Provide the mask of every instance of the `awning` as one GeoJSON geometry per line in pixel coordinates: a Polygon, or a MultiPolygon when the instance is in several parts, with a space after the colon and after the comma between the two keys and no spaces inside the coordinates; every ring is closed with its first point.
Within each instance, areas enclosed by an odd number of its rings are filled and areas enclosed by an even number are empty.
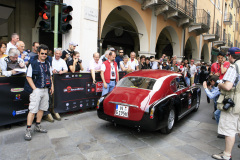
{"type": "Polygon", "coordinates": [[[214,48],[212,48],[211,55],[218,55],[219,51],[218,49],[214,48]]]}

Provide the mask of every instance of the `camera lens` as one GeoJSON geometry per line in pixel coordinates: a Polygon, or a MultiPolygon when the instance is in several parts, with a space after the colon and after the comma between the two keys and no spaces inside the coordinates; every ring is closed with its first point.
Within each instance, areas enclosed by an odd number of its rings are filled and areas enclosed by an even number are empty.
{"type": "Polygon", "coordinates": [[[224,110],[228,110],[231,106],[231,104],[230,103],[226,103],[223,107],[224,110]]]}

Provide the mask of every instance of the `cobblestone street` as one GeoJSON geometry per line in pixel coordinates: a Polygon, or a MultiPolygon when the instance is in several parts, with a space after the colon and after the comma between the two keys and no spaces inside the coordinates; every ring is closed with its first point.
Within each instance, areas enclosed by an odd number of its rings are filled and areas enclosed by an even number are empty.
{"type": "MultiPolygon", "coordinates": [[[[99,119],[95,110],[84,113],[63,116],[61,121],[55,121],[53,124],[45,121],[41,124],[48,130],[48,134],[34,133],[32,141],[25,141],[23,137],[25,128],[25,126],[14,126],[9,130],[5,130],[2,126],[0,130],[0,160],[24,160],[28,159],[33,160],[41,159],[52,160],[61,160],[100,159],[105,160],[109,159],[124,160],[154,159],[167,160],[211,160],[211,154],[221,152],[224,148],[224,139],[217,139],[217,126],[214,120],[211,119],[211,113],[212,107],[208,107],[214,104],[207,104],[205,94],[203,90],[201,104],[198,112],[192,113],[177,123],[172,133],[168,135],[161,134],[160,132],[153,132],[141,131],[139,134],[136,129],[120,126],[116,127],[112,124],[99,119]]],[[[239,149],[236,145],[240,142],[238,135],[237,137],[232,156],[234,160],[240,159],[239,149]]]]}

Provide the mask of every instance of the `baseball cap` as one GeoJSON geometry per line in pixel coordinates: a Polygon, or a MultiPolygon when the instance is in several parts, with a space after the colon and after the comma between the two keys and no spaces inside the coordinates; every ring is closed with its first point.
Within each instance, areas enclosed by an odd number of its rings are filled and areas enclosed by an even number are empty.
{"type": "Polygon", "coordinates": [[[111,47],[108,49],[111,51],[115,51],[115,48],[111,47]]]}
{"type": "Polygon", "coordinates": [[[78,44],[72,41],[72,42],[69,43],[69,45],[78,46],[78,44]]]}
{"type": "Polygon", "coordinates": [[[240,49],[236,47],[233,47],[229,49],[227,55],[231,55],[240,54],[240,49]]]}

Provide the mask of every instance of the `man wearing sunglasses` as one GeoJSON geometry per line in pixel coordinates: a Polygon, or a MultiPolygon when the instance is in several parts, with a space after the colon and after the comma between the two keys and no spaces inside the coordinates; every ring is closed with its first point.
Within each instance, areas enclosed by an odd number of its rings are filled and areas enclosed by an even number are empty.
{"type": "Polygon", "coordinates": [[[30,96],[29,111],[27,119],[27,127],[26,131],[25,136],[24,135],[25,140],[30,140],[32,139],[31,132],[31,126],[35,116],[36,113],[37,115],[36,124],[34,130],[34,131],[42,133],[47,133],[47,130],[42,128],[40,124],[41,122],[44,111],[47,111],[49,106],[49,91],[50,89],[50,94],[53,94],[54,90],[53,86],[52,75],[51,63],[49,61],[47,57],[49,49],[46,45],[42,44],[43,45],[40,45],[37,51],[38,51],[38,56],[35,56],[33,60],[32,58],[29,63],[30,63],[27,72],[27,76],[26,78],[27,80],[25,84],[24,90],[27,92],[31,93],[30,96]]]}

